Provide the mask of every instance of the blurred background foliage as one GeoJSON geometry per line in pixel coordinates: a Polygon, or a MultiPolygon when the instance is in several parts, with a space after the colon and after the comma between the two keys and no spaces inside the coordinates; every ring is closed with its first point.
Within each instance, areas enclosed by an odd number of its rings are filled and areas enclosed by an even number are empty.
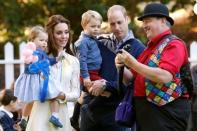
{"type": "MultiPolygon", "coordinates": [[[[3,50],[4,44],[9,41],[14,44],[14,48],[18,48],[19,42],[26,41],[29,29],[33,26],[38,24],[44,26],[50,16],[54,14],[60,14],[64,16],[71,21],[71,25],[73,34],[73,42],[77,39],[82,29],[80,24],[81,18],[82,13],[90,9],[98,11],[103,16],[103,20],[107,22],[106,14],[109,7],[115,4],[119,4],[124,6],[127,10],[131,20],[130,26],[133,30],[136,36],[145,43],[146,42],[146,38],[141,28],[140,27],[140,23],[136,21],[137,16],[141,15],[144,7],[150,0],[0,0],[0,59],[3,59],[3,50]]],[[[176,14],[174,14],[175,21],[177,22],[173,28],[173,30],[178,36],[184,40],[189,44],[192,41],[197,39],[197,16],[193,13],[192,9],[195,2],[194,0],[153,0],[151,1],[156,1],[164,3],[168,6],[171,12],[175,12],[179,10],[184,10],[186,14],[182,14],[179,12],[176,14]]],[[[15,50],[15,57],[19,56],[17,50],[15,50]]]]}

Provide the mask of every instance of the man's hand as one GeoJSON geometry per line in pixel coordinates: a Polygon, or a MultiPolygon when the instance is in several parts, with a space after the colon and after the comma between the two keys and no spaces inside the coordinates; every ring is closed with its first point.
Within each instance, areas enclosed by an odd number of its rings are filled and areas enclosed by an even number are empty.
{"type": "Polygon", "coordinates": [[[115,60],[115,64],[117,68],[122,67],[124,65],[128,66],[126,67],[131,67],[133,64],[137,62],[137,61],[133,56],[123,49],[122,50],[121,48],[120,53],[117,54],[115,60]]]}
{"type": "Polygon", "coordinates": [[[104,90],[103,87],[104,86],[106,81],[103,79],[102,80],[98,80],[94,81],[94,82],[90,89],[89,88],[89,93],[95,96],[98,96],[102,94],[104,90]]]}

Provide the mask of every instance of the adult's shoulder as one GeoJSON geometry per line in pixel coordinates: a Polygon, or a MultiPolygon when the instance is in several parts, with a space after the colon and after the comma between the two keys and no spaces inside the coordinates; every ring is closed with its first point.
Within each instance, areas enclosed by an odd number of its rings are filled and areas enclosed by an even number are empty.
{"type": "Polygon", "coordinates": [[[130,51],[129,51],[131,55],[132,55],[136,58],[138,58],[140,54],[144,51],[145,47],[145,46],[140,40],[136,38],[131,38],[133,39],[128,39],[130,40],[126,41],[124,45],[126,44],[130,44],[131,46],[131,47],[130,51]]]}
{"type": "Polygon", "coordinates": [[[98,42],[97,41],[99,48],[105,48],[112,49],[114,47],[115,39],[113,34],[111,33],[109,34],[103,34],[98,36],[97,38],[98,42]]]}
{"type": "Polygon", "coordinates": [[[79,61],[77,57],[69,54],[67,52],[66,54],[66,58],[70,60],[69,61],[73,62],[71,63],[79,64],[79,61]]]}
{"type": "Polygon", "coordinates": [[[137,38],[132,38],[131,40],[130,38],[131,44],[141,45],[139,46],[146,46],[137,38]]]}
{"type": "Polygon", "coordinates": [[[180,50],[184,51],[182,50],[187,51],[187,48],[185,42],[181,39],[177,37],[174,38],[172,38],[168,45],[167,45],[165,49],[167,49],[171,48],[172,50],[172,48],[176,50],[180,50]]]}

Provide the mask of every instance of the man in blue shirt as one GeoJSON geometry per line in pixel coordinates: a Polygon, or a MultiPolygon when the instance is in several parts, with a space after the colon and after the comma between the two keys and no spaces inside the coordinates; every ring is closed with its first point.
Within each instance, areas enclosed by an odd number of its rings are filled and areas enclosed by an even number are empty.
{"type": "Polygon", "coordinates": [[[121,99],[118,95],[117,87],[117,76],[118,74],[115,65],[114,61],[117,51],[122,48],[127,44],[131,45],[130,53],[136,58],[141,54],[145,47],[140,41],[135,38],[132,31],[128,27],[129,20],[126,12],[125,8],[119,5],[115,5],[110,7],[107,14],[108,20],[112,33],[109,37],[98,39],[101,41],[98,45],[102,58],[102,62],[100,72],[101,77],[105,80],[96,80],[94,83],[90,92],[90,95],[86,96],[84,104],[81,110],[81,124],[80,130],[83,131],[125,131],[127,128],[120,126],[115,123],[115,110],[121,99]],[[100,95],[105,91],[111,92],[111,97],[104,97],[100,95]],[[91,99],[98,99],[92,103],[91,99]],[[88,102],[91,101],[91,103],[88,102]]]}

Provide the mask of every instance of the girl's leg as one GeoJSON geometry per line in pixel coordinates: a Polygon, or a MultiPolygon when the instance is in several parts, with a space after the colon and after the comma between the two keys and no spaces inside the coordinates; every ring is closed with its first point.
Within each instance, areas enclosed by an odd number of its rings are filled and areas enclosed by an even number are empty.
{"type": "Polygon", "coordinates": [[[33,102],[29,103],[26,103],[22,111],[22,119],[25,119],[27,122],[28,117],[30,114],[32,109],[33,103],[33,102]]]}
{"type": "Polygon", "coordinates": [[[29,103],[26,103],[23,108],[22,113],[22,118],[20,122],[19,121],[19,126],[23,129],[21,130],[25,130],[27,125],[28,118],[31,112],[33,104],[33,102],[29,103]]]}
{"type": "Polygon", "coordinates": [[[62,128],[64,126],[62,124],[59,120],[59,106],[60,106],[58,101],[55,99],[51,99],[50,102],[50,107],[52,114],[49,120],[54,126],[62,128]]]}
{"type": "Polygon", "coordinates": [[[51,100],[50,101],[50,108],[53,116],[56,116],[54,117],[59,118],[59,114],[58,116],[59,110],[59,104],[57,100],[53,99],[51,100]]]}
{"type": "Polygon", "coordinates": [[[52,114],[53,115],[57,117],[55,118],[59,118],[58,114],[59,112],[59,105],[60,107],[58,100],[63,100],[64,102],[65,98],[65,94],[63,92],[59,92],[61,93],[55,98],[50,100],[50,107],[52,114]]]}

